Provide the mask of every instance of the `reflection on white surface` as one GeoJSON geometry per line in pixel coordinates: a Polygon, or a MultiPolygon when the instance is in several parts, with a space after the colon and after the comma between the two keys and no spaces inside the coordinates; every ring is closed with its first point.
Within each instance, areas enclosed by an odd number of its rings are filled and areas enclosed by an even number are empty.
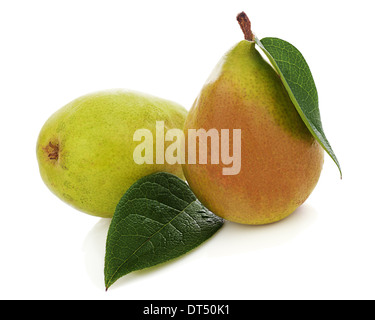
{"type": "Polygon", "coordinates": [[[277,246],[294,239],[298,234],[305,231],[309,226],[313,224],[317,217],[317,213],[312,206],[305,204],[300,207],[288,217],[278,222],[266,225],[253,226],[229,222],[225,223],[223,228],[217,236],[208,254],[213,256],[234,255],[267,248],[277,246]]]}
{"type": "MultiPolygon", "coordinates": [[[[304,231],[313,224],[317,217],[317,213],[312,206],[305,204],[296,210],[293,214],[281,221],[272,224],[260,226],[252,226],[229,222],[226,222],[221,230],[215,235],[200,246],[184,256],[155,267],[130,274],[118,281],[113,287],[121,286],[123,282],[129,283],[133,280],[150,272],[155,272],[160,268],[166,268],[178,263],[178,260],[186,259],[217,258],[225,256],[233,256],[280,245],[292,240],[300,233],[304,231]]],[[[93,227],[87,235],[83,244],[84,257],[87,272],[92,282],[99,288],[104,290],[104,267],[106,236],[112,219],[100,219],[93,227]]]]}
{"type": "Polygon", "coordinates": [[[104,290],[104,266],[105,250],[107,234],[111,219],[102,218],[97,222],[87,235],[83,243],[84,259],[86,267],[87,272],[93,283],[99,288],[104,290]]]}

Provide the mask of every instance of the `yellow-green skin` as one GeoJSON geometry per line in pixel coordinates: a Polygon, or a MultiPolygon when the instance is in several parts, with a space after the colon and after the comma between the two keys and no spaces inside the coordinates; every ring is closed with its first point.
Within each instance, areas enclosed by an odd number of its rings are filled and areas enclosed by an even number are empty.
{"type": "MultiPolygon", "coordinates": [[[[182,129],[187,113],[186,109],[176,103],[145,94],[119,89],[97,92],[83,96],[66,105],[50,117],[41,130],[37,144],[37,157],[42,178],[51,191],[64,201],[79,210],[92,215],[107,218],[112,217],[119,201],[129,187],[141,177],[160,171],[171,173],[183,178],[181,165],[157,164],[136,164],[133,159],[133,151],[141,142],[133,140],[133,134],[138,129],[149,129],[153,134],[155,155],[155,129],[156,121],[164,121],[165,129],[176,128],[182,129]]],[[[165,143],[165,149],[169,144],[165,143]]]]}
{"type": "MultiPolygon", "coordinates": [[[[226,129],[241,129],[241,172],[237,175],[222,175],[223,165],[186,164],[183,166],[185,177],[193,191],[203,204],[216,214],[228,220],[245,224],[257,225],[275,222],[288,216],[307,199],[317,183],[322,169],[324,152],[319,144],[310,133],[297,112],[280,78],[268,62],[266,62],[255,48],[254,42],[244,40],[240,42],[223,57],[209,78],[188,114],[184,130],[187,142],[188,129],[226,129]]],[[[234,146],[230,143],[230,153],[234,146]]],[[[207,153],[210,154],[210,143],[207,153]]]]}

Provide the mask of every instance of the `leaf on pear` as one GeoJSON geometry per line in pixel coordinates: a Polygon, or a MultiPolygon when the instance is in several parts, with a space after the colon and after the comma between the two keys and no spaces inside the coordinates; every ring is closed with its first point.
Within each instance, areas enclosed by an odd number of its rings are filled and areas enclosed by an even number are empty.
{"type": "Polygon", "coordinates": [[[153,174],[140,179],[130,187],[118,204],[109,228],[107,237],[105,261],[105,285],[107,289],[118,279],[131,272],[156,265],[178,257],[195,248],[209,238],[222,227],[224,221],[215,215],[202,205],[184,181],[171,174],[162,172],[153,174]]]}
{"type": "Polygon", "coordinates": [[[342,178],[342,171],[338,160],[334,153],[332,148],[323,130],[319,109],[318,95],[314,80],[308,65],[301,53],[291,44],[281,39],[268,37],[261,40],[255,38],[256,42],[266,55],[275,69],[279,74],[284,85],[291,99],[302,119],[312,134],[333,160],[336,164],[340,172],[342,178]]]}

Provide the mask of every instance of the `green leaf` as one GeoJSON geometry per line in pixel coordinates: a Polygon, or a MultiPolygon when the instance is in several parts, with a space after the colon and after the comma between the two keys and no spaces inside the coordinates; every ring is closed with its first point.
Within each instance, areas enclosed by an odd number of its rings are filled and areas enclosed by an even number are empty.
{"type": "Polygon", "coordinates": [[[215,215],[202,205],[184,181],[169,173],[157,173],[140,179],[128,190],[119,203],[110,225],[107,237],[105,263],[105,284],[107,289],[119,278],[131,272],[153,266],[181,256],[199,245],[209,238],[223,226],[223,220],[215,215]]]}
{"type": "Polygon", "coordinates": [[[330,156],[336,164],[340,172],[340,176],[342,177],[341,167],[323,130],[320,116],[317,90],[311,72],[307,63],[301,53],[291,44],[283,40],[276,38],[264,38],[260,40],[256,38],[255,40],[258,45],[264,52],[280,76],[282,81],[288,92],[290,97],[302,119],[312,134],[315,138],[330,156]]]}

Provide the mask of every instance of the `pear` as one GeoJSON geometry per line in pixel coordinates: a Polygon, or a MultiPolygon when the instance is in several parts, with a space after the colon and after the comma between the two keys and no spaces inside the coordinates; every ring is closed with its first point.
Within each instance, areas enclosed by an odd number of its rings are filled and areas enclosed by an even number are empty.
{"type": "Polygon", "coordinates": [[[52,192],[64,201],[79,210],[95,216],[110,218],[114,214],[116,206],[129,187],[141,177],[160,171],[168,172],[184,178],[180,164],[159,164],[151,163],[137,164],[133,157],[133,153],[139,142],[133,140],[133,135],[137,129],[147,129],[153,133],[153,150],[155,150],[155,121],[164,121],[164,128],[178,128],[182,130],[187,113],[186,109],[174,102],[141,93],[119,89],[95,92],[81,97],[71,102],[59,110],[48,119],[41,130],[37,144],[37,156],[41,177],[52,192]]]}
{"type": "MultiPolygon", "coordinates": [[[[188,114],[184,129],[186,138],[190,129],[203,129],[207,131],[213,128],[221,132],[222,129],[241,129],[241,171],[235,175],[223,175],[224,163],[211,164],[209,158],[206,164],[195,164],[185,161],[183,168],[186,180],[197,197],[204,205],[216,214],[227,220],[243,224],[258,225],[276,222],[286,217],[296,210],[309,196],[317,184],[322,169],[324,153],[322,148],[309,131],[296,110],[278,74],[256,49],[254,39],[247,16],[242,13],[237,18],[245,35],[245,40],[240,41],[223,56],[204,85],[188,114]]],[[[208,138],[205,142],[197,141],[197,153],[201,143],[205,143],[210,156],[211,146],[208,138]]]]}

